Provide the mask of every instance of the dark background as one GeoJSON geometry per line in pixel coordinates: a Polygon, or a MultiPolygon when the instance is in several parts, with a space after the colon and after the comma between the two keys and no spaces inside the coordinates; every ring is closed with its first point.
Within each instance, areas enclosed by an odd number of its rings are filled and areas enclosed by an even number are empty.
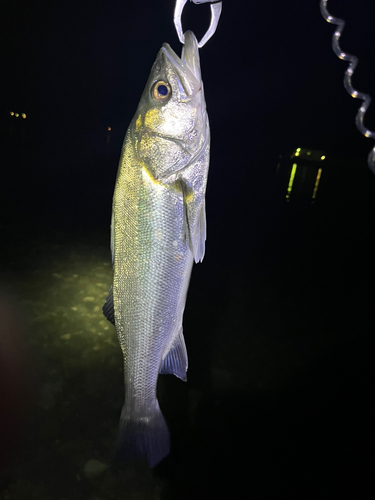
{"type": "MultiPolygon", "coordinates": [[[[173,1],[152,2],[97,1],[35,2],[3,2],[1,38],[1,96],[2,144],[6,147],[10,126],[17,124],[8,111],[27,112],[25,139],[28,149],[13,167],[5,165],[2,185],[2,200],[8,212],[15,199],[10,188],[17,178],[17,187],[31,206],[28,215],[33,218],[35,209],[43,220],[53,213],[63,225],[108,223],[110,207],[103,193],[112,192],[121,144],[156,55],[163,42],[168,41],[178,52],[180,46],[172,23],[173,1]],[[108,126],[112,127],[109,152],[105,148],[108,126]],[[92,195],[96,189],[104,190],[100,195],[92,195]]],[[[330,48],[333,28],[321,18],[318,1],[272,2],[268,5],[226,1],[218,33],[201,51],[202,67],[207,95],[207,103],[212,129],[212,165],[216,165],[208,189],[208,210],[215,210],[210,222],[212,232],[217,221],[228,220],[226,231],[238,231],[232,221],[240,221],[243,211],[253,214],[250,204],[263,198],[273,176],[278,155],[298,146],[335,151],[343,156],[366,157],[372,144],[356,131],[353,121],[360,102],[349,97],[341,85],[346,65],[335,56],[330,48]],[[221,196],[224,185],[226,203],[210,202],[211,197],[221,196]],[[246,197],[245,205],[240,211],[234,202],[246,197]]],[[[357,55],[360,62],[352,83],[362,91],[371,93],[374,83],[372,43],[372,1],[356,2],[330,0],[330,9],[348,20],[342,43],[343,48],[357,55]]],[[[206,30],[209,19],[209,6],[189,4],[185,7],[184,26],[195,29],[198,37],[206,30]]],[[[370,129],[374,121],[374,114],[371,106],[365,120],[370,129]]],[[[226,241],[236,239],[227,233],[226,241]]],[[[257,213],[256,219],[260,221],[263,214],[257,213]]]]}
{"type": "MultiPolygon", "coordinates": [[[[97,257],[110,263],[109,238],[111,202],[121,145],[159,48],[166,41],[179,53],[181,48],[173,24],[173,1],[67,0],[63,1],[2,1],[0,37],[0,154],[1,262],[3,305],[10,308],[9,319],[3,321],[2,340],[3,358],[17,360],[3,364],[4,407],[12,416],[1,425],[11,437],[4,455],[3,498],[117,498],[131,484],[130,498],[195,498],[246,495],[250,498],[367,498],[375,473],[373,421],[374,341],[374,240],[375,178],[366,165],[373,142],[359,134],[353,121],[361,102],[350,97],[341,85],[347,64],[336,57],[330,47],[334,28],[321,17],[318,0],[261,2],[225,0],[218,30],[200,53],[212,139],[210,172],[207,193],[208,236],[204,263],[194,268],[183,326],[189,355],[189,382],[184,385],[170,377],[161,377],[160,400],[172,433],[172,455],[156,468],[149,482],[158,481],[157,490],[142,492],[142,475],[107,472],[104,489],[88,477],[75,485],[77,470],[91,457],[106,462],[117,431],[122,381],[104,359],[88,368],[79,361],[84,344],[77,346],[77,364],[61,372],[56,399],[37,411],[35,401],[50,377],[49,364],[40,364],[40,345],[51,342],[51,317],[38,332],[32,327],[42,297],[54,293],[49,276],[67,276],[70,264],[77,270],[97,257]],[[291,166],[290,153],[298,147],[324,151],[326,159],[316,200],[294,197],[287,204],[285,196],[291,166]],[[96,443],[100,422],[92,416],[98,407],[107,418],[102,394],[109,394],[114,383],[119,407],[112,408],[107,447],[85,453],[87,442],[96,443]],[[102,372],[95,389],[63,418],[59,409],[78,380],[102,372]],[[50,450],[50,437],[71,444],[86,426],[92,430],[78,447],[50,450]],[[29,433],[36,416],[56,423],[52,430],[29,433]],[[70,418],[79,406],[83,418],[76,430],[70,418]],[[42,456],[37,473],[28,465],[42,456]],[[27,114],[27,119],[10,117],[10,111],[27,114]],[[122,477],[121,489],[114,478],[122,477]]],[[[359,57],[359,64],[352,81],[356,89],[374,95],[375,3],[369,0],[329,0],[329,12],[348,21],[341,41],[342,49],[359,57]]],[[[201,37],[209,23],[209,6],[187,4],[182,23],[201,37]]],[[[69,303],[57,295],[53,306],[63,319],[69,303]]],[[[364,121],[369,129],[375,129],[375,111],[371,105],[364,121]]],[[[57,347],[52,364],[72,354],[57,347]]],[[[116,370],[122,366],[118,346],[117,357],[116,370]]],[[[111,282],[108,267],[105,286],[111,282]]]]}

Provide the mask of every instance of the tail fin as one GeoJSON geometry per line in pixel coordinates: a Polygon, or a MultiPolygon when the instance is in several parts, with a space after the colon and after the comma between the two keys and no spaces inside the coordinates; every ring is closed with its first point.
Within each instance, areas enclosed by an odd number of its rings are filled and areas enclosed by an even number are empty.
{"type": "Polygon", "coordinates": [[[156,404],[153,410],[146,415],[129,413],[129,411],[123,407],[120,419],[120,426],[117,446],[118,458],[121,460],[129,460],[142,457],[146,457],[150,467],[154,467],[164,458],[170,453],[170,438],[167,426],[156,399],[156,404]]]}

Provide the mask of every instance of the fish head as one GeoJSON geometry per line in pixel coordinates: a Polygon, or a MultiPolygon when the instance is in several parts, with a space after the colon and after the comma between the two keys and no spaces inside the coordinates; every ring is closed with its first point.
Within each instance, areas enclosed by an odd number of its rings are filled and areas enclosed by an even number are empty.
{"type": "Polygon", "coordinates": [[[188,31],[185,35],[185,44],[180,58],[167,43],[163,45],[158,54],[136,112],[133,122],[133,138],[138,156],[144,166],[156,179],[163,180],[167,173],[176,172],[185,167],[202,145],[208,126],[200,67],[198,43],[194,34],[188,31]]]}

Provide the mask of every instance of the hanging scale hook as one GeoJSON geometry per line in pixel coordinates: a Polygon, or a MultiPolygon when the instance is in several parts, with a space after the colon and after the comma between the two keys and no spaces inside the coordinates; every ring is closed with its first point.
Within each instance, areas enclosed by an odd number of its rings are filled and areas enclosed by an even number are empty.
{"type": "MultiPolygon", "coordinates": [[[[211,38],[216,31],[221,13],[222,7],[222,0],[191,0],[196,4],[207,3],[211,3],[210,7],[211,9],[211,18],[210,25],[207,31],[201,40],[198,44],[199,48],[203,47],[207,41],[211,38]]],[[[185,43],[185,39],[182,27],[181,18],[183,9],[188,0],[176,0],[174,15],[174,22],[178,37],[181,43],[184,44],[185,43]]]]}

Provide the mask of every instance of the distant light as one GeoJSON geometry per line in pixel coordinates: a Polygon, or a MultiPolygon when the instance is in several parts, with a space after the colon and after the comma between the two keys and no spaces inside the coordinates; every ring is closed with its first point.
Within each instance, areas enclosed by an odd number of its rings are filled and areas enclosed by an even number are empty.
{"type": "Polygon", "coordinates": [[[25,119],[26,119],[26,114],[24,113],[22,113],[22,118],[25,119]]]}
{"type": "Polygon", "coordinates": [[[292,189],[295,176],[297,168],[297,164],[295,162],[292,167],[291,173],[288,186],[287,191],[286,199],[289,200],[292,189]]]}
{"type": "Polygon", "coordinates": [[[327,157],[325,156],[321,156],[321,158],[319,159],[323,160],[327,157]]]}
{"type": "Polygon", "coordinates": [[[319,184],[322,172],[322,168],[319,168],[317,175],[313,192],[312,198],[314,201],[316,197],[319,184]]]}
{"type": "Polygon", "coordinates": [[[107,130],[110,131],[111,131],[111,127],[107,127],[107,130]]]}
{"type": "Polygon", "coordinates": [[[19,113],[15,113],[15,117],[19,117],[19,113]]]}
{"type": "Polygon", "coordinates": [[[12,110],[10,113],[11,116],[14,116],[14,112],[12,110]]]}
{"type": "Polygon", "coordinates": [[[311,151],[307,151],[307,155],[310,156],[311,155],[311,151]]]}

